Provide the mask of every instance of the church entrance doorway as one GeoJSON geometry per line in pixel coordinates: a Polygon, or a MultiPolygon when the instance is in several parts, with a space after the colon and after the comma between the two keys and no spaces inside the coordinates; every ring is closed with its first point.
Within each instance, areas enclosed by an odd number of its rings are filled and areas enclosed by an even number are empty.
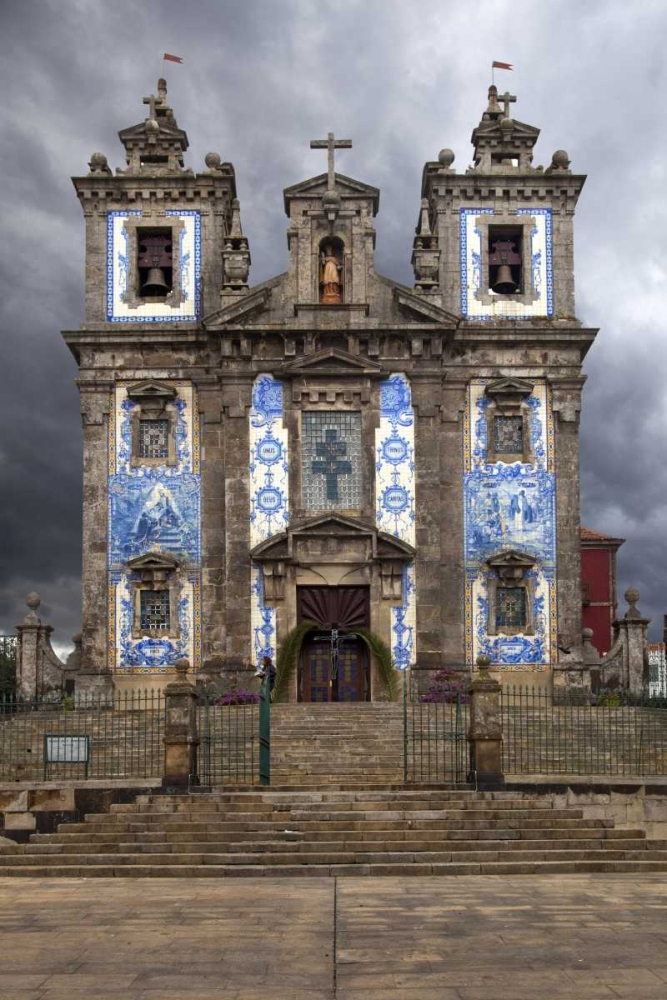
{"type": "Polygon", "coordinates": [[[366,644],[354,633],[355,628],[369,627],[370,596],[368,587],[338,587],[315,586],[297,588],[298,621],[313,620],[320,627],[306,637],[302,649],[298,683],[298,699],[304,702],[352,702],[370,700],[370,664],[366,644]]]}

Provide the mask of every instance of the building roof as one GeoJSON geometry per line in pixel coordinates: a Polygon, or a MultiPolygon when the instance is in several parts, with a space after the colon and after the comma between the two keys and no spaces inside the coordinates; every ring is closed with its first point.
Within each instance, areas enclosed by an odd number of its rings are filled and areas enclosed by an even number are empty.
{"type": "Polygon", "coordinates": [[[581,542],[595,543],[611,545],[618,547],[624,543],[626,539],[607,535],[581,525],[580,530],[581,542]]]}

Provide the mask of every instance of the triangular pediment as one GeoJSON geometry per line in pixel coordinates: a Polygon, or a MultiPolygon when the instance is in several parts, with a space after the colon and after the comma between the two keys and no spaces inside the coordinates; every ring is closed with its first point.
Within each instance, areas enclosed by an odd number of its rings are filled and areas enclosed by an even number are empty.
{"type": "Polygon", "coordinates": [[[150,380],[146,380],[131,384],[127,388],[127,394],[130,399],[142,399],[153,398],[167,401],[175,398],[177,394],[176,389],[172,386],[161,382],[150,380]]]}
{"type": "Polygon", "coordinates": [[[146,553],[128,560],[127,565],[131,570],[136,572],[148,570],[155,570],[172,571],[178,568],[179,564],[178,560],[170,555],[159,553],[146,553]]]}
{"type": "Polygon", "coordinates": [[[488,383],[485,390],[486,395],[490,397],[503,397],[514,396],[527,397],[533,392],[534,386],[532,382],[514,377],[513,376],[499,378],[488,383]]]}
{"type": "Polygon", "coordinates": [[[422,322],[426,319],[432,322],[452,328],[456,327],[460,321],[460,317],[455,316],[434,303],[429,301],[428,297],[397,286],[394,291],[394,296],[399,307],[418,317],[422,322]]]}
{"type": "Polygon", "coordinates": [[[122,142],[150,137],[155,138],[156,134],[161,138],[165,138],[173,140],[183,140],[187,143],[187,139],[185,131],[164,118],[157,119],[148,119],[133,126],[120,130],[118,134],[122,142]]]}
{"type": "MultiPolygon", "coordinates": [[[[374,214],[378,212],[380,193],[379,189],[365,183],[335,172],[335,190],[343,198],[368,198],[372,200],[374,214]]],[[[285,210],[289,215],[289,202],[294,199],[310,199],[322,197],[328,186],[328,175],[324,173],[283,189],[285,210]]]]}
{"type": "Polygon", "coordinates": [[[373,559],[383,560],[390,559],[408,562],[414,560],[415,550],[410,544],[383,531],[378,531],[376,526],[360,520],[335,513],[330,513],[311,518],[297,526],[290,526],[287,530],[260,543],[251,551],[251,558],[258,563],[291,560],[295,544],[300,538],[327,537],[335,537],[339,539],[368,538],[372,543],[373,559]]]}
{"type": "Polygon", "coordinates": [[[536,141],[540,133],[540,129],[536,127],[519,121],[515,119],[511,119],[512,126],[511,129],[501,123],[506,119],[499,119],[490,121],[482,121],[474,131],[473,135],[488,137],[496,134],[500,136],[509,134],[514,137],[522,137],[529,138],[536,141]]]}
{"type": "Polygon", "coordinates": [[[536,559],[528,555],[515,550],[506,550],[491,557],[487,560],[487,564],[492,568],[501,570],[505,569],[518,568],[525,570],[532,568],[535,565],[536,559]]]}
{"type": "Polygon", "coordinates": [[[280,376],[306,375],[310,377],[353,376],[362,376],[381,377],[387,375],[380,364],[370,359],[351,354],[336,348],[325,348],[312,354],[304,355],[282,365],[279,370],[280,376]]]}

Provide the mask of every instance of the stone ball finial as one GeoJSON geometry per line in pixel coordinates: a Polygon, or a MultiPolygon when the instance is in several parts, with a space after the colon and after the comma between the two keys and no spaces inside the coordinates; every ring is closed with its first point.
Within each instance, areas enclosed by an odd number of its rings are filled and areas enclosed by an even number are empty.
{"type": "Polygon", "coordinates": [[[156,120],[151,118],[147,118],[145,122],[145,127],[147,131],[159,131],[160,126],[156,120]]]}
{"type": "Polygon", "coordinates": [[[582,630],[582,636],[585,641],[590,641],[595,633],[591,628],[585,627],[582,630]]]}
{"type": "Polygon", "coordinates": [[[487,655],[481,654],[476,657],[476,663],[477,667],[481,670],[485,670],[489,668],[491,663],[490,659],[487,655]]]}
{"type": "Polygon", "coordinates": [[[500,124],[501,129],[506,130],[511,130],[514,126],[514,121],[510,118],[502,118],[500,124]]]}
{"type": "Polygon", "coordinates": [[[35,612],[41,603],[41,599],[39,595],[36,591],[32,591],[27,595],[26,602],[28,607],[31,611],[35,612]]]}
{"type": "Polygon", "coordinates": [[[93,174],[110,174],[111,171],[108,165],[107,157],[102,153],[97,151],[92,153],[88,164],[90,173],[93,174]]]}
{"type": "Polygon", "coordinates": [[[190,664],[187,657],[183,657],[176,660],[174,664],[175,669],[177,674],[184,677],[188,672],[190,668],[190,664]]]}
{"type": "Polygon", "coordinates": [[[221,155],[215,152],[208,152],[205,156],[204,161],[207,168],[211,171],[216,171],[221,169],[221,155]]]}
{"type": "Polygon", "coordinates": [[[561,149],[554,152],[552,156],[552,168],[556,169],[565,170],[569,168],[570,164],[570,160],[566,151],[561,149]]]}
{"type": "Polygon", "coordinates": [[[627,603],[631,605],[636,605],[640,598],[640,593],[638,589],[634,587],[630,587],[626,589],[624,594],[624,598],[627,603]]]}
{"type": "Polygon", "coordinates": [[[454,162],[455,156],[454,152],[450,148],[445,148],[439,151],[438,157],[438,161],[442,167],[446,168],[446,169],[450,168],[452,163],[454,162]]]}

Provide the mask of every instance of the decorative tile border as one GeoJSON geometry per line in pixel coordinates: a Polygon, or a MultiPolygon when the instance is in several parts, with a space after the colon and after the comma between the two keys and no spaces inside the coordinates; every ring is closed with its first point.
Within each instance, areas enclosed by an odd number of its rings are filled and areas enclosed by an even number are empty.
{"type": "MultiPolygon", "coordinates": [[[[375,495],[376,499],[376,524],[377,528],[416,546],[415,522],[414,410],[412,406],[410,383],[404,374],[394,374],[380,383],[380,424],[376,431],[375,495]]],[[[392,608],[392,652],[397,669],[405,670],[416,660],[416,596],[415,569],[413,565],[405,568],[403,578],[403,601],[400,606],[392,608]]]]}
{"type": "Polygon", "coordinates": [[[195,670],[201,665],[201,493],[197,391],[188,381],[169,381],[176,389],[176,466],[131,466],[131,415],[135,405],[127,396],[127,382],[118,382],[112,391],[109,424],[108,481],[108,558],[109,588],[108,661],[111,671],[151,674],[162,672],[181,656],[188,656],[195,670]],[[132,637],[133,614],[131,584],[134,578],[126,565],[129,559],[150,552],[170,553],[178,557],[181,568],[177,608],[179,627],[178,639],[144,637],[138,640],[132,637]]]}
{"type": "MultiPolygon", "coordinates": [[[[249,436],[250,515],[250,548],[286,529],[289,518],[289,461],[288,436],[283,419],[283,384],[269,375],[259,375],[253,386],[249,436]]],[[[251,590],[251,645],[257,664],[264,655],[275,656],[276,634],[276,610],[265,606],[264,601],[262,572],[259,567],[253,566],[254,579],[251,590]]]]}
{"type": "Polygon", "coordinates": [[[556,648],[557,626],[556,588],[556,490],[554,460],[553,418],[549,387],[543,382],[537,383],[529,399],[531,439],[535,463],[486,463],[486,398],[483,390],[489,379],[475,379],[469,384],[464,429],[464,539],[466,660],[471,663],[481,652],[506,669],[522,669],[525,665],[544,670],[550,663],[556,648]],[[522,551],[538,559],[535,568],[529,572],[535,580],[535,635],[489,636],[487,632],[488,600],[484,563],[490,556],[508,549],[522,551]]]}
{"type": "Polygon", "coordinates": [[[460,208],[459,226],[460,230],[460,296],[462,316],[469,319],[488,320],[501,318],[526,319],[542,316],[554,317],[553,252],[553,229],[552,210],[548,208],[522,208],[515,211],[516,215],[535,216],[537,224],[531,230],[531,277],[533,290],[539,297],[535,302],[527,304],[500,299],[492,304],[491,312],[482,312],[486,307],[478,303],[477,294],[481,290],[482,276],[482,261],[481,232],[475,223],[478,216],[495,214],[493,207],[460,208]]]}
{"type": "Polygon", "coordinates": [[[142,216],[141,210],[109,211],[107,215],[107,323],[144,323],[183,322],[196,320],[200,313],[201,281],[201,213],[197,210],[166,210],[163,216],[179,218],[185,224],[179,236],[179,250],[180,284],[183,300],[180,305],[172,307],[166,303],[148,303],[131,308],[124,303],[123,296],[127,290],[129,274],[129,256],[128,239],[123,220],[130,216],[142,216]]]}

